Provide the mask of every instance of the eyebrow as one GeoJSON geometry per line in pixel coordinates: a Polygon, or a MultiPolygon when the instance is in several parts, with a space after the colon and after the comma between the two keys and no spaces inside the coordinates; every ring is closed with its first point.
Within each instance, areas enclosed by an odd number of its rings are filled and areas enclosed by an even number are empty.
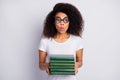
{"type": "MultiPolygon", "coordinates": [[[[54,18],[62,18],[58,16],[57,16],[54,18]]],[[[69,18],[67,16],[62,19],[67,18],[69,18]]]]}

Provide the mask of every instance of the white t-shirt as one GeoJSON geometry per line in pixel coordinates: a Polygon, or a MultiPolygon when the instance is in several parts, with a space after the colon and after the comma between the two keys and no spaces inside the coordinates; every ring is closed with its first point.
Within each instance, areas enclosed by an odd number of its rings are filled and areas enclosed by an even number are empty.
{"type": "MultiPolygon", "coordinates": [[[[45,62],[49,62],[49,57],[52,55],[74,55],[72,56],[76,57],[76,51],[83,48],[83,43],[82,39],[78,36],[70,35],[70,37],[65,42],[61,43],[57,42],[52,38],[42,38],[40,42],[39,49],[40,50],[41,50],[47,53],[47,61],[45,62]]],[[[77,80],[75,75],[50,75],[49,77],[48,75],[48,80],[77,80]]]]}

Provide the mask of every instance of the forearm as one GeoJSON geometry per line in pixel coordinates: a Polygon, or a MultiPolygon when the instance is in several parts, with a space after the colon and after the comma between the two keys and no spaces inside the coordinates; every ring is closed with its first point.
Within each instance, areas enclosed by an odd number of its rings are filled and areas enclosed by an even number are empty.
{"type": "Polygon", "coordinates": [[[78,68],[80,68],[82,65],[82,61],[83,49],[81,49],[77,51],[76,54],[76,63],[78,68]]]}

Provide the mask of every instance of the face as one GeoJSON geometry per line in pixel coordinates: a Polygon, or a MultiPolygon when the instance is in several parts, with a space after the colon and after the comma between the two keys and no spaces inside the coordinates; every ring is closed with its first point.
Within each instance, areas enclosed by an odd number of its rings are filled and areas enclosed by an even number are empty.
{"type": "Polygon", "coordinates": [[[63,34],[61,33],[66,33],[68,29],[69,25],[69,21],[68,17],[65,13],[59,12],[55,15],[55,26],[59,34],[60,33],[63,34]]]}

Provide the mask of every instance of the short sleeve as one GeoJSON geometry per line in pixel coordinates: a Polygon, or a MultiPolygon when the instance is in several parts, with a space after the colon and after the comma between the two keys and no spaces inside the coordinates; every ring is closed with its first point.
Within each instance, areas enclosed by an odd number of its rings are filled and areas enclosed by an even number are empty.
{"type": "Polygon", "coordinates": [[[46,52],[46,45],[47,47],[46,39],[42,38],[40,41],[39,48],[39,50],[46,52]]]}
{"type": "Polygon", "coordinates": [[[83,39],[79,37],[77,40],[77,49],[76,50],[82,49],[83,47],[83,39]]]}

